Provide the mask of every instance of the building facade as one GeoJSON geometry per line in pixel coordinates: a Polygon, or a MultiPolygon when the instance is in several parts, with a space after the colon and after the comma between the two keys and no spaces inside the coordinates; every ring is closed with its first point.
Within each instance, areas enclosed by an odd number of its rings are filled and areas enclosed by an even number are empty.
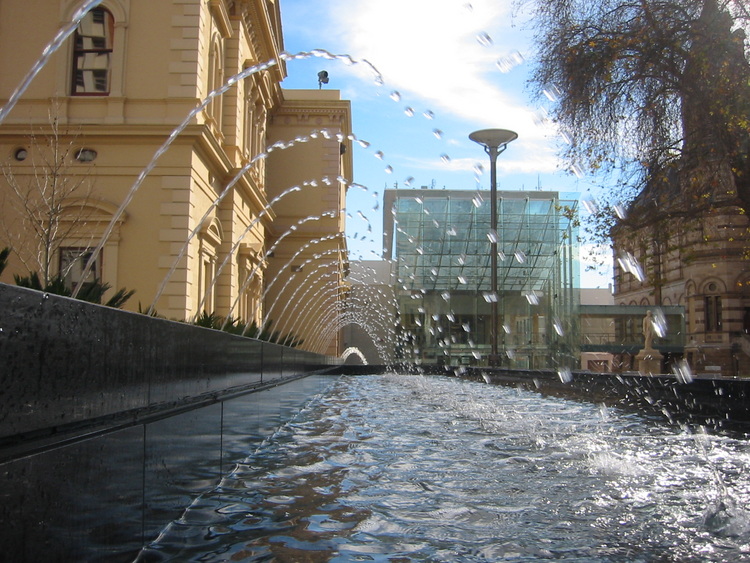
{"type": "MultiPolygon", "coordinates": [[[[147,0],[105,0],[82,17],[76,31],[57,49],[0,126],[0,160],[6,173],[0,180],[3,213],[0,246],[13,250],[2,281],[11,282],[13,275],[42,270],[49,278],[60,273],[71,286],[97,278],[113,287],[137,290],[125,308],[152,310],[168,319],[189,320],[204,312],[265,324],[269,279],[284,269],[275,262],[292,250],[269,251],[296,216],[291,206],[268,206],[275,196],[299,178],[352,177],[351,158],[341,158],[339,142],[322,139],[291,151],[275,150],[273,159],[265,158],[270,142],[287,141],[323,125],[332,136],[350,131],[350,108],[331,90],[325,98],[281,90],[285,73],[279,0],[180,0],[158,3],[147,0]],[[313,118],[294,130],[281,118],[302,103],[313,118]],[[295,171],[274,178],[269,169],[295,171]]],[[[81,1],[77,0],[40,0],[6,0],[0,6],[0,105],[5,103],[59,29],[72,21],[81,1]]],[[[336,217],[297,234],[294,243],[301,247],[308,240],[337,235],[338,262],[330,266],[338,280],[345,267],[343,220],[337,212],[336,217]]],[[[336,181],[325,197],[325,210],[338,211],[346,186],[336,181]]],[[[308,324],[315,325],[327,311],[312,311],[308,324]]],[[[338,350],[336,334],[319,349],[338,350]]],[[[320,201],[319,194],[301,195],[305,201],[320,201]]]]}
{"type": "Polygon", "coordinates": [[[491,301],[496,298],[498,305],[498,349],[504,365],[526,368],[549,367],[578,367],[578,329],[577,322],[579,277],[577,228],[574,219],[577,201],[563,198],[556,192],[527,192],[503,191],[498,193],[498,288],[490,287],[490,191],[401,189],[385,191],[384,218],[384,254],[392,261],[396,283],[396,294],[402,331],[399,351],[404,358],[428,363],[485,364],[491,350],[491,301]]]}
{"type": "Polygon", "coordinates": [[[704,2],[699,17],[692,23],[694,39],[686,46],[675,106],[681,120],[681,145],[667,152],[675,156],[672,162],[650,165],[645,187],[630,206],[627,217],[619,221],[612,232],[616,256],[615,281],[616,304],[648,306],[656,310],[666,306],[682,306],[685,311],[685,349],[679,360],[687,363],[693,372],[733,376],[750,374],[750,223],[747,212],[750,201],[750,160],[747,155],[750,144],[750,71],[744,31],[733,24],[733,17],[716,2],[704,2]]]}

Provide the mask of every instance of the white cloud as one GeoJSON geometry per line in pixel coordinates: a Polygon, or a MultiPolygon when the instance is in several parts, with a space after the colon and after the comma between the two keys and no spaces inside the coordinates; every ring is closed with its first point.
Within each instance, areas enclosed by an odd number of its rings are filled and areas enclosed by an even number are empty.
{"type": "MultiPolygon", "coordinates": [[[[331,34],[339,47],[357,60],[367,59],[380,71],[385,81],[383,96],[397,90],[402,96],[401,105],[413,105],[417,113],[429,109],[435,113],[437,123],[442,117],[459,120],[470,128],[499,127],[519,131],[520,137],[506,158],[498,164],[500,170],[528,173],[552,173],[559,170],[560,163],[553,145],[554,131],[539,122],[537,109],[528,104],[524,91],[528,68],[523,64],[508,73],[502,73],[496,64],[498,59],[519,58],[517,51],[525,51],[529,36],[518,30],[510,0],[476,0],[472,2],[452,0],[333,0],[331,7],[335,28],[331,34]],[[491,46],[479,38],[491,37],[491,46]]],[[[372,73],[363,65],[355,65],[351,70],[372,84],[372,73]]],[[[454,161],[450,169],[460,169],[454,161]]],[[[474,169],[472,164],[461,169],[474,169]]],[[[455,142],[446,138],[448,144],[455,142]]]]}
{"type": "MultiPolygon", "coordinates": [[[[334,12],[338,27],[334,35],[354,58],[368,60],[381,72],[388,88],[398,90],[405,96],[420,98],[430,104],[434,113],[446,112],[474,123],[489,123],[524,131],[526,135],[542,136],[534,122],[533,112],[521,97],[524,77],[520,72],[501,73],[496,64],[498,59],[507,57],[523,46],[524,36],[512,27],[511,3],[507,0],[479,0],[470,3],[450,0],[349,0],[335,3],[334,12]],[[492,45],[482,44],[478,39],[486,34],[492,38],[492,45]]],[[[357,68],[359,72],[371,77],[365,68],[357,68]]]]}

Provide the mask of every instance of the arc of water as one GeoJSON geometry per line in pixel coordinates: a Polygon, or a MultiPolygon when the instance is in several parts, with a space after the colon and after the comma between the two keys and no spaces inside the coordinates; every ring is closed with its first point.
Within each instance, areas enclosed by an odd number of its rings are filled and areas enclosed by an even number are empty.
{"type": "MultiPolygon", "coordinates": [[[[279,61],[273,59],[268,61],[251,66],[232,76],[221,86],[210,92],[187,116],[172,132],[167,139],[157,150],[149,163],[141,172],[107,226],[99,243],[93,251],[82,272],[82,276],[86,277],[91,270],[102,249],[120,218],[147,176],[151,171],[160,157],[165,153],[174,141],[184,130],[198,113],[204,109],[216,97],[222,95],[241,80],[277,65],[279,61]]],[[[311,56],[322,56],[332,59],[340,59],[355,64],[359,62],[346,55],[335,55],[321,49],[312,51],[293,54],[282,52],[279,56],[279,60],[289,60],[311,56]]],[[[382,84],[382,76],[370,62],[362,59],[362,62],[371,68],[376,75],[376,80],[382,84]]],[[[75,298],[83,284],[79,284],[74,291],[72,297],[75,298]]]]}
{"type": "MultiPolygon", "coordinates": [[[[231,306],[222,330],[226,327],[232,312],[236,307],[242,295],[262,264],[261,260],[249,274],[239,291],[237,296],[231,306]]],[[[260,215],[258,219],[249,225],[238,238],[238,241],[234,244],[218,269],[214,278],[215,281],[233,255],[242,240],[255,225],[261,217],[260,215]]],[[[303,188],[296,186],[287,190],[272,200],[267,207],[270,208],[282,197],[294,191],[298,191],[303,188]]],[[[348,186],[368,190],[366,186],[350,182],[342,176],[338,176],[336,180],[348,186]]],[[[318,187],[314,180],[303,182],[302,187],[318,187]]],[[[328,131],[325,129],[319,131],[324,137],[328,135],[328,131]]],[[[264,260],[273,250],[271,249],[264,254],[264,260]]],[[[329,177],[325,177],[322,180],[325,184],[329,177]]],[[[206,294],[207,295],[213,287],[214,281],[206,294]]],[[[257,312],[257,308],[253,312],[252,317],[257,312]]],[[[202,301],[198,308],[199,312],[202,305],[202,301]]],[[[263,216],[267,213],[267,209],[264,210],[263,216]]],[[[350,138],[357,138],[350,134],[350,138]]],[[[313,138],[314,132],[309,136],[313,138]]],[[[332,212],[328,212],[330,217],[332,212]]]]}
{"type": "Polygon", "coordinates": [[[321,315],[320,326],[324,328],[317,334],[315,340],[311,344],[310,351],[317,353],[322,353],[323,345],[327,344],[330,339],[330,333],[338,330],[338,323],[334,323],[333,320],[342,313],[332,305],[321,315]]]}
{"type": "MultiPolygon", "coordinates": [[[[300,321],[294,323],[290,331],[291,334],[297,334],[302,332],[301,328],[297,328],[298,324],[300,327],[305,326],[309,323],[308,319],[315,316],[318,322],[318,326],[325,326],[325,321],[320,319],[321,311],[326,309],[331,306],[335,306],[335,299],[331,299],[331,296],[335,296],[339,289],[339,287],[336,281],[328,281],[319,287],[312,300],[308,303],[300,316],[300,321]]],[[[313,337],[319,332],[315,332],[313,337]]]]}
{"type": "Polygon", "coordinates": [[[47,44],[43,50],[41,55],[11,95],[8,101],[0,110],[0,123],[2,123],[24,93],[34,79],[47,63],[51,57],[60,47],[64,42],[78,27],[81,21],[90,10],[96,7],[104,1],[102,0],[89,0],[84,2],[75,12],[70,22],[60,28],[49,44],[47,44]]]}
{"type": "MultiPolygon", "coordinates": [[[[275,148],[286,149],[298,142],[306,142],[311,138],[316,138],[318,134],[322,134],[325,138],[330,138],[330,133],[325,129],[312,131],[309,136],[298,137],[292,141],[284,142],[278,141],[257,156],[237,173],[230,184],[224,190],[221,195],[206,212],[186,241],[159,289],[147,313],[151,313],[164,290],[168,280],[174,272],[180,259],[184,256],[191,241],[198,232],[211,213],[244,173],[252,166],[257,159],[263,158],[275,148]]],[[[219,276],[232,257],[244,238],[275,203],[288,194],[301,190],[300,186],[294,186],[283,192],[269,203],[262,211],[257,218],[248,225],[235,242],[220,265],[210,285],[198,305],[196,314],[193,321],[197,318],[206,299],[216,285],[219,276]]],[[[352,186],[367,188],[359,184],[351,183],[342,176],[338,176],[336,181],[352,186]]],[[[303,182],[302,187],[317,187],[316,179],[303,182]]],[[[225,322],[227,322],[238,301],[237,298],[232,306],[225,322]]],[[[331,183],[330,178],[325,176],[320,180],[327,185],[331,183]]],[[[257,266],[247,278],[251,279],[257,271],[257,266]]],[[[319,218],[330,216],[333,212],[323,213],[319,218]]],[[[359,140],[353,135],[348,135],[350,139],[359,140]]]]}
{"type": "MultiPolygon", "coordinates": [[[[172,131],[167,139],[157,150],[149,163],[140,173],[124,199],[107,226],[99,243],[93,251],[82,273],[83,277],[87,276],[120,217],[130,203],[147,176],[153,169],[157,161],[169,148],[174,141],[184,130],[198,113],[204,109],[216,97],[222,95],[232,87],[240,80],[248,77],[258,72],[266,70],[278,64],[276,60],[273,60],[249,67],[229,78],[223,85],[209,93],[194,109],[190,111],[184,120],[172,131]]],[[[75,298],[83,284],[79,284],[71,297],[75,298]]]]}
{"type": "MultiPolygon", "coordinates": [[[[203,305],[215,286],[221,273],[227,265],[244,238],[275,203],[288,194],[298,191],[305,187],[318,187],[317,180],[309,180],[302,183],[302,187],[294,186],[286,190],[276,197],[264,208],[259,216],[247,226],[234,243],[217,270],[211,283],[199,303],[193,322],[199,314],[203,305]]],[[[186,253],[189,243],[197,233],[212,211],[224,196],[223,192],[221,198],[212,205],[188,238],[164,280],[149,310],[149,315],[164,290],[168,280],[174,272],[179,261],[186,253]]],[[[330,133],[325,129],[314,130],[308,136],[298,137],[292,141],[285,142],[277,141],[264,152],[259,154],[256,158],[264,158],[269,153],[276,148],[284,150],[292,146],[296,143],[306,142],[311,138],[317,138],[317,134],[322,134],[326,139],[330,138],[330,133]]],[[[243,285],[243,289],[239,293],[231,307],[222,330],[223,330],[247,285],[243,285]]],[[[241,175],[253,164],[251,163],[242,168],[233,180],[231,186],[235,185],[241,175]]],[[[353,186],[342,176],[338,176],[336,181],[353,186]]],[[[320,180],[326,185],[330,185],[331,181],[327,175],[320,180]]],[[[258,270],[257,265],[248,277],[250,281],[258,270]]],[[[332,212],[327,212],[318,217],[331,216],[332,212]]],[[[349,139],[358,139],[353,135],[349,135],[349,139]]]]}
{"type": "Polygon", "coordinates": [[[359,357],[362,361],[364,365],[368,365],[367,359],[361,351],[356,347],[350,347],[343,351],[341,356],[342,360],[346,361],[351,355],[355,355],[359,357]]]}
{"type": "MultiPolygon", "coordinates": [[[[239,289],[237,295],[230,308],[230,311],[221,327],[224,331],[231,315],[231,311],[233,311],[252,280],[257,272],[261,267],[266,259],[273,253],[280,242],[287,236],[296,230],[297,225],[293,225],[290,229],[285,232],[264,254],[262,260],[259,260],[239,289]]],[[[242,334],[244,335],[247,329],[256,315],[258,307],[264,300],[269,286],[267,286],[266,292],[263,293],[258,303],[251,313],[250,319],[246,319],[247,323],[245,329],[242,334]]],[[[234,252],[234,248],[225,259],[224,264],[230,259],[234,252]]],[[[311,218],[304,218],[300,223],[306,220],[311,220],[311,218]]],[[[283,269],[283,266],[277,275],[277,278],[283,269]]],[[[258,330],[262,330],[262,323],[258,330]]],[[[215,280],[219,277],[216,275],[215,280]]]]}
{"type": "Polygon", "coordinates": [[[299,315],[295,316],[289,331],[291,333],[301,332],[301,327],[306,326],[310,317],[315,313],[319,311],[323,304],[333,297],[333,302],[335,302],[335,297],[340,290],[340,286],[335,279],[325,283],[317,289],[312,298],[306,305],[304,309],[299,315]]]}
{"type": "MultiPolygon", "coordinates": [[[[294,304],[295,308],[298,303],[302,303],[309,293],[315,289],[315,285],[312,283],[319,271],[337,264],[337,261],[330,261],[322,263],[306,276],[306,284],[298,286],[289,297],[279,315],[279,319],[283,319],[283,324],[278,328],[281,333],[285,333],[288,323],[289,318],[285,315],[290,305],[294,304]],[[297,293],[304,289],[303,293],[297,298],[297,293]]],[[[278,301],[278,297],[266,313],[268,318],[273,318],[272,311],[278,301]]],[[[318,278],[334,276],[337,272],[324,271],[318,278]]],[[[291,276],[286,284],[279,292],[280,297],[286,288],[292,280],[291,276]]],[[[314,260],[310,259],[303,263],[303,269],[305,264],[310,263],[314,260]]]]}
{"type": "MultiPolygon", "coordinates": [[[[168,281],[174,273],[180,261],[187,251],[190,243],[199,232],[203,225],[214,210],[234,187],[242,176],[259,160],[266,157],[275,147],[276,143],[260,153],[238,171],[222,192],[218,198],[214,200],[187,238],[171,267],[162,282],[146,314],[151,314],[166,287],[168,281]]],[[[245,236],[251,231],[279,200],[291,193],[302,190],[299,186],[292,186],[277,196],[263,208],[259,214],[244,230],[233,245],[227,256],[218,269],[214,279],[219,275],[245,236]]],[[[207,291],[206,295],[213,289],[214,283],[212,282],[211,286],[207,291]]],[[[199,312],[205,298],[205,295],[198,308],[199,312]]],[[[291,145],[285,145],[285,149],[291,145]]],[[[316,133],[312,132],[310,136],[316,133]]],[[[294,141],[289,143],[293,145],[294,141]]]]}
{"type": "Polygon", "coordinates": [[[379,334],[385,336],[391,340],[394,336],[394,331],[392,325],[388,324],[386,316],[387,310],[379,313],[371,307],[371,303],[362,299],[358,296],[352,296],[347,302],[347,310],[341,318],[350,319],[352,323],[365,327],[366,326],[365,330],[372,339],[377,349],[380,346],[374,334],[379,334]],[[371,333],[372,328],[377,328],[379,332],[371,333]],[[354,304],[358,306],[354,310],[354,304]]]}
{"type": "MultiPolygon", "coordinates": [[[[209,286],[199,302],[196,314],[194,320],[198,315],[208,295],[210,295],[219,278],[219,274],[232,258],[236,249],[249,231],[249,227],[242,234],[234,244],[220,266],[213,278],[209,286]]],[[[275,249],[281,241],[295,231],[302,224],[307,221],[318,220],[323,216],[312,216],[299,221],[284,233],[279,238],[266,252],[263,257],[264,260],[273,253],[275,249]]],[[[296,186],[287,190],[274,200],[274,202],[282,196],[300,190],[296,186]]],[[[251,280],[262,262],[262,259],[253,269],[251,273],[247,276],[251,280]]],[[[227,323],[231,312],[239,299],[239,296],[235,301],[227,317],[227,323]]],[[[243,290],[247,287],[243,283],[243,290]]],[[[241,291],[238,296],[242,295],[241,291]]]]}
{"type": "Polygon", "coordinates": [[[293,319],[292,323],[289,328],[289,332],[302,331],[300,330],[309,323],[308,318],[318,311],[324,302],[334,296],[333,302],[340,291],[341,287],[337,279],[334,278],[318,287],[310,300],[305,304],[305,308],[301,311],[299,315],[291,315],[293,319]]]}
{"type": "MultiPolygon", "coordinates": [[[[278,279],[282,272],[290,267],[293,261],[303,252],[315,244],[340,238],[341,234],[337,232],[337,234],[319,238],[320,239],[313,239],[300,247],[284,265],[280,268],[278,273],[267,287],[260,298],[259,303],[263,303],[268,293],[273,285],[278,279]]],[[[248,321],[241,335],[245,335],[246,332],[250,325],[248,321]]],[[[257,305],[250,317],[254,319],[257,312],[257,305]]],[[[260,330],[265,323],[261,323],[260,330]]],[[[245,288],[245,284],[243,284],[243,288],[245,288]]],[[[268,253],[266,255],[267,258],[268,253]]]]}
{"type": "MultiPolygon", "coordinates": [[[[326,267],[337,266],[339,262],[338,259],[326,262],[320,262],[321,259],[333,254],[338,256],[340,249],[330,249],[321,253],[317,253],[313,256],[301,263],[302,268],[314,262],[319,262],[320,265],[314,270],[304,277],[307,282],[313,279],[313,274],[322,267],[326,267]]],[[[290,285],[295,276],[289,276],[284,284],[278,291],[278,295],[274,300],[270,307],[265,310],[265,316],[272,317],[271,313],[286,289],[290,285]]],[[[288,300],[285,309],[288,307],[294,294],[288,300]]],[[[331,275],[337,274],[339,272],[331,272],[331,275]]],[[[295,292],[299,290],[302,286],[300,285],[295,292]]]]}

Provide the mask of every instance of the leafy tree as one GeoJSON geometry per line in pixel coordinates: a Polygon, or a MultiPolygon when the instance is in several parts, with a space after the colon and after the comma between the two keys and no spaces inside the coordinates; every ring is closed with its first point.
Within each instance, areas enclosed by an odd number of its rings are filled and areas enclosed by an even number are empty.
{"type": "Polygon", "coordinates": [[[538,0],[535,4],[539,65],[532,81],[538,95],[556,100],[551,115],[569,142],[563,153],[571,164],[595,172],[611,173],[616,185],[596,217],[597,235],[605,239],[615,219],[610,206],[619,200],[626,207],[645,187],[649,198],[668,193],[652,206],[664,212],[685,212],[698,205],[715,205],[718,199],[750,207],[750,67],[744,30],[750,26],[750,10],[745,0],[538,0]]]}

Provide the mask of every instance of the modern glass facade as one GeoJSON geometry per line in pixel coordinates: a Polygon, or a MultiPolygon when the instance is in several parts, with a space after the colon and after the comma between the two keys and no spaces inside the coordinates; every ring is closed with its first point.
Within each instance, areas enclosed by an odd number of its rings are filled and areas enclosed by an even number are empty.
{"type": "Polygon", "coordinates": [[[491,349],[491,302],[498,299],[498,349],[504,366],[538,368],[574,367],[578,354],[578,243],[575,199],[561,199],[557,192],[498,192],[497,250],[498,254],[497,291],[491,287],[491,265],[490,192],[457,190],[385,190],[384,240],[386,257],[391,259],[395,269],[402,334],[400,352],[404,358],[426,363],[485,364],[491,349]]]}

